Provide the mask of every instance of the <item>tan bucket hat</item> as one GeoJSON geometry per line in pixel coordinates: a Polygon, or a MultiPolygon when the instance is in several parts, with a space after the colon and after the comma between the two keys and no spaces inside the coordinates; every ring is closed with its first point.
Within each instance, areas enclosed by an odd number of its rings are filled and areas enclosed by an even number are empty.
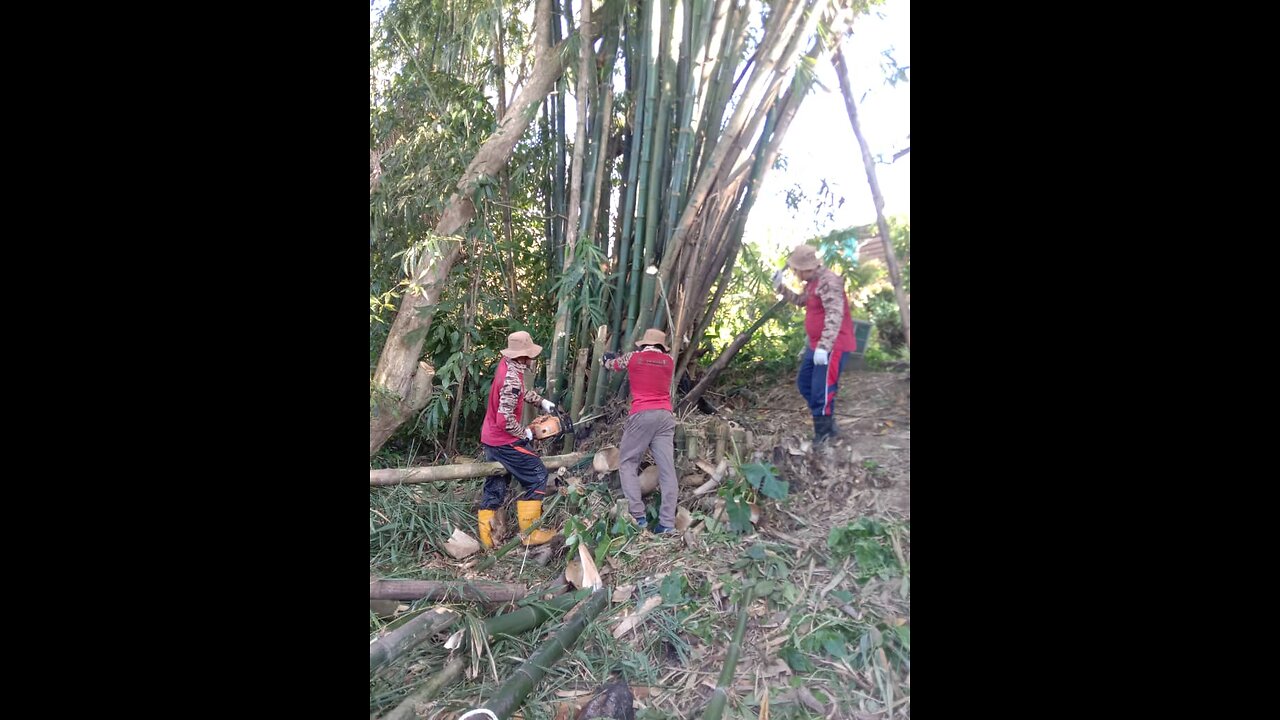
{"type": "Polygon", "coordinates": [[[655,328],[651,328],[646,330],[642,338],[635,343],[636,347],[641,347],[645,345],[658,345],[662,347],[664,351],[670,350],[666,343],[665,337],[665,333],[655,328]]]}
{"type": "Polygon", "coordinates": [[[795,270],[810,270],[815,269],[820,266],[820,262],[817,257],[816,250],[813,246],[807,244],[803,244],[796,247],[789,256],[788,261],[788,265],[795,270]]]}
{"type": "Polygon", "coordinates": [[[501,354],[508,358],[523,357],[536,357],[542,352],[543,348],[533,342],[529,333],[525,331],[518,331],[508,335],[508,348],[500,350],[501,354]]]}

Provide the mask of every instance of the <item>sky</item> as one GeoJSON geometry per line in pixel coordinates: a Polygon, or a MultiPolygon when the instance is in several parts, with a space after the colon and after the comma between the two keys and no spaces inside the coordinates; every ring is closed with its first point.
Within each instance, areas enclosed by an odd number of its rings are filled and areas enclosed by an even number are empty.
{"type": "MultiPolygon", "coordinates": [[[[787,161],[787,170],[773,169],[766,176],[748,224],[745,241],[759,246],[768,258],[814,236],[845,227],[875,223],[876,215],[858,144],[851,127],[834,69],[829,61],[818,65],[818,81],[828,89],[817,88],[804,102],[782,143],[781,154],[787,161]],[[827,219],[825,210],[819,219],[814,202],[825,179],[837,201],[843,196],[845,204],[832,212],[834,219],[827,219]],[[811,199],[796,212],[787,207],[786,191],[796,185],[811,199]]],[[[883,154],[888,161],[896,151],[910,147],[910,82],[890,86],[884,80],[888,73],[881,68],[882,52],[889,49],[900,67],[910,65],[909,13],[911,0],[888,0],[869,15],[859,16],[853,24],[854,33],[841,44],[858,108],[859,123],[873,156],[883,154]]],[[[910,152],[891,164],[876,164],[876,175],[885,203],[885,214],[910,217],[910,152]]]]}
{"type": "MultiPolygon", "coordinates": [[[[781,145],[780,156],[786,160],[786,168],[769,170],[751,214],[744,240],[759,247],[769,259],[812,237],[849,226],[874,224],[876,216],[858,144],[851,128],[834,69],[829,61],[818,64],[818,88],[803,103],[781,145]],[[825,179],[834,201],[845,200],[839,208],[818,208],[815,202],[825,179]],[[796,211],[787,206],[787,190],[798,187],[808,198],[796,211]]],[[[883,51],[889,51],[899,66],[910,66],[909,0],[887,0],[867,15],[858,16],[853,25],[853,34],[841,44],[850,74],[850,83],[858,103],[859,123],[873,155],[884,155],[886,161],[910,144],[910,82],[888,85],[883,51]]],[[[877,163],[877,177],[885,203],[885,214],[910,217],[910,152],[891,164],[877,163]]],[[[371,21],[380,14],[387,0],[371,0],[371,21]]],[[[569,103],[566,121],[573,128],[573,103],[569,103]]]]}

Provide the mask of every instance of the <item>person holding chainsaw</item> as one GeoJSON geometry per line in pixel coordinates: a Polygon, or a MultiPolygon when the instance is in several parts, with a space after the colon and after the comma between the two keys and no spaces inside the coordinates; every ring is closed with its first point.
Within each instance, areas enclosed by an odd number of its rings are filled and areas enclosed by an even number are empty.
{"type": "MultiPolygon", "coordinates": [[[[522,532],[541,516],[543,497],[549,493],[554,494],[554,487],[548,490],[548,473],[543,461],[530,447],[533,436],[532,430],[521,426],[520,417],[521,411],[520,400],[541,406],[544,412],[551,413],[556,405],[531,389],[525,389],[525,375],[543,348],[533,342],[528,332],[519,331],[508,335],[508,347],[500,351],[502,356],[492,382],[481,432],[481,441],[486,459],[500,463],[505,471],[486,477],[478,513],[479,538],[486,547],[492,547],[492,522],[507,493],[508,476],[514,476],[524,489],[517,505],[519,527],[522,532]]],[[[547,543],[557,533],[539,528],[522,541],[526,546],[547,543]]]]}
{"type": "Polygon", "coordinates": [[[630,513],[641,528],[648,526],[637,470],[646,449],[650,450],[658,468],[661,499],[658,522],[651,531],[656,534],[674,532],[678,487],[674,461],[674,436],[675,422],[671,403],[670,390],[674,369],[674,361],[668,353],[664,332],[650,327],[635,345],[640,350],[627,353],[619,357],[614,353],[605,353],[601,361],[604,368],[611,371],[627,370],[632,397],[632,405],[621,439],[619,473],[623,492],[627,499],[630,513]]]}
{"type": "Polygon", "coordinates": [[[795,293],[783,284],[783,269],[773,275],[773,288],[790,303],[805,306],[805,328],[808,339],[797,378],[797,387],[808,403],[813,419],[815,444],[837,436],[834,419],[834,405],[841,371],[850,354],[856,350],[856,342],[843,278],[822,265],[813,246],[801,244],[790,253],[787,264],[806,285],[802,293],[795,293]]]}

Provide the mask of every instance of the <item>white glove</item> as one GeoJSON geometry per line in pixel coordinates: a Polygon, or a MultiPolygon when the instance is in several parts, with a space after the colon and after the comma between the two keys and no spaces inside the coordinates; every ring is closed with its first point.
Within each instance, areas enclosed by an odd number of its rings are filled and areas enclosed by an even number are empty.
{"type": "Polygon", "coordinates": [[[524,434],[527,440],[532,441],[533,439],[533,433],[530,428],[526,427],[524,434]]]}
{"type": "Polygon", "coordinates": [[[775,291],[782,287],[783,279],[784,269],[778,269],[772,277],[772,285],[775,291]]]}
{"type": "Polygon", "coordinates": [[[541,406],[544,412],[548,413],[552,412],[556,408],[555,404],[548,400],[541,400],[541,406]]]}
{"type": "Polygon", "coordinates": [[[813,356],[813,360],[814,364],[824,366],[828,364],[829,357],[828,356],[828,351],[820,347],[815,349],[813,356]]]}

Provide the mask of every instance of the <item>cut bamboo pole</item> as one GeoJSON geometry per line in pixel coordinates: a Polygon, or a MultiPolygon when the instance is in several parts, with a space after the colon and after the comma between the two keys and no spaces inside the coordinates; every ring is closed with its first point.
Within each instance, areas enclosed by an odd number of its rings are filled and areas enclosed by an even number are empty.
{"type": "Polygon", "coordinates": [[[422,687],[404,698],[397,706],[384,716],[380,720],[416,720],[415,708],[417,704],[431,700],[445,687],[451,684],[459,678],[465,665],[466,656],[462,653],[458,653],[422,687]]]}
{"type": "MultiPolygon", "coordinates": [[[[505,471],[499,462],[485,462],[404,468],[370,469],[370,486],[384,486],[483,477],[505,471]]],[[[554,456],[544,457],[543,462],[548,470],[571,466],[584,458],[587,454],[579,452],[554,456]]]]}
{"type": "Polygon", "coordinates": [[[373,673],[392,662],[428,638],[437,631],[459,619],[457,614],[442,608],[437,608],[432,612],[423,613],[385,636],[370,644],[370,672],[373,673]]]}
{"type": "Polygon", "coordinates": [[[438,601],[465,600],[489,603],[499,603],[519,600],[527,596],[529,592],[525,586],[513,583],[503,583],[480,580],[466,581],[392,580],[376,580],[370,582],[370,600],[413,600],[426,599],[438,601]]]}
{"type": "Polygon", "coordinates": [[[739,611],[738,622],[716,689],[703,714],[703,720],[721,720],[727,701],[727,693],[732,684],[734,674],[741,651],[742,640],[745,630],[748,614],[748,610],[754,599],[754,584],[744,590],[739,611]]]}

